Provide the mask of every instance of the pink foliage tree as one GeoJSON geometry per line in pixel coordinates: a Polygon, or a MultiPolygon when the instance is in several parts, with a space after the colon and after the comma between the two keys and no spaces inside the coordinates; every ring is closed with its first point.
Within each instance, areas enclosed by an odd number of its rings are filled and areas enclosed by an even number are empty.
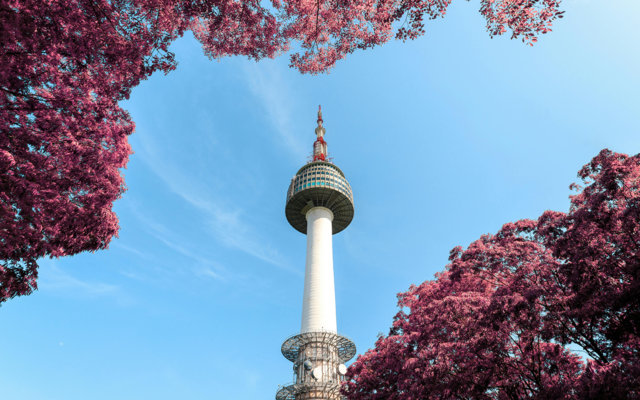
{"type": "MultiPolygon", "coordinates": [[[[155,71],[167,73],[176,68],[174,56],[168,49],[171,42],[191,29],[202,44],[205,54],[212,58],[241,55],[257,60],[267,57],[272,58],[289,50],[292,42],[298,42],[303,52],[291,54],[291,65],[304,73],[326,72],[352,51],[374,47],[392,39],[413,39],[424,33],[423,19],[444,16],[451,0],[379,0],[375,1],[317,0],[273,0],[270,8],[255,0],[0,0],[0,219],[0,304],[10,298],[31,293],[36,287],[37,259],[47,256],[57,257],[106,248],[118,231],[118,220],[112,209],[113,203],[126,189],[121,169],[125,168],[131,151],[127,140],[135,126],[128,113],[117,103],[129,97],[131,90],[155,71]],[[402,26],[394,33],[394,25],[402,21],[402,26]]],[[[549,32],[552,21],[561,17],[560,0],[480,0],[481,10],[491,37],[511,30],[512,36],[531,44],[537,40],[536,34],[549,32]]]]}
{"type": "MultiPolygon", "coordinates": [[[[424,20],[444,17],[452,0],[389,0],[367,1],[337,0],[292,0],[288,1],[274,0],[274,5],[279,12],[278,16],[283,23],[283,33],[286,38],[298,41],[304,53],[296,53],[291,56],[291,66],[297,68],[302,72],[316,74],[326,71],[355,50],[372,48],[385,43],[394,38],[400,40],[414,39],[424,34],[424,20]],[[399,29],[393,29],[399,24],[399,29]]],[[[559,11],[560,0],[480,0],[481,12],[487,23],[486,27],[491,37],[501,35],[511,30],[512,38],[522,38],[523,42],[532,45],[537,41],[537,35],[551,32],[552,21],[562,17],[563,11],[559,11]]]]}
{"type": "MultiPolygon", "coordinates": [[[[208,2],[181,2],[162,0],[77,0],[52,1],[30,0],[1,0],[0,13],[3,22],[0,29],[0,151],[0,303],[11,297],[28,294],[36,287],[37,259],[44,256],[57,257],[105,248],[118,231],[118,219],[112,209],[113,203],[126,189],[120,169],[124,168],[131,153],[128,138],[135,126],[128,113],[117,104],[128,97],[132,89],[157,70],[168,72],[176,68],[175,56],[167,50],[171,42],[193,26],[195,15],[211,20],[209,26],[223,37],[238,35],[237,23],[255,24],[252,34],[262,39],[227,49],[229,54],[247,54],[255,57],[272,56],[279,43],[273,32],[274,22],[256,2],[248,2],[240,6],[234,1],[208,2]],[[225,16],[219,21],[213,17],[220,8],[226,11],[225,16]]],[[[229,41],[244,42],[242,36],[229,41]]]]}
{"type": "Polygon", "coordinates": [[[572,199],[569,213],[545,212],[537,221],[525,220],[507,224],[495,235],[485,235],[464,250],[459,247],[452,250],[446,271],[398,296],[401,310],[396,316],[389,335],[380,337],[373,348],[360,357],[349,369],[343,392],[351,400],[445,398],[486,399],[628,399],[640,397],[639,319],[640,241],[640,155],[632,157],[604,150],[578,173],[587,186],[571,185],[579,191],[572,199]],[[580,347],[588,358],[586,364],[568,348],[569,343],[580,347]]]}
{"type": "Polygon", "coordinates": [[[0,133],[0,274],[0,302],[17,295],[29,294],[36,287],[37,259],[47,255],[56,257],[105,248],[118,229],[118,221],[111,204],[126,190],[120,169],[124,167],[131,152],[127,137],[135,130],[129,114],[118,106],[118,101],[128,97],[131,89],[157,69],[168,71],[176,67],[172,54],[166,51],[168,44],[186,28],[177,10],[168,9],[159,1],[145,1],[137,5],[127,1],[87,0],[48,1],[32,0],[0,1],[0,14],[3,22],[0,28],[0,133]]]}

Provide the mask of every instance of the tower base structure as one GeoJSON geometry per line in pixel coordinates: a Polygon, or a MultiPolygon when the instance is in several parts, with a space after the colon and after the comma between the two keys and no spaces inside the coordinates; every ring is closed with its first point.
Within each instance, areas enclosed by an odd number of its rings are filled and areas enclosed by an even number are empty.
{"type": "Polygon", "coordinates": [[[340,371],[340,366],[354,357],[356,353],[356,347],[353,341],[346,336],[335,332],[323,331],[314,331],[295,334],[285,340],[281,349],[283,356],[293,363],[294,375],[294,381],[279,388],[276,394],[276,400],[342,400],[343,396],[339,392],[341,383],[344,379],[343,375],[344,371],[340,371]]]}

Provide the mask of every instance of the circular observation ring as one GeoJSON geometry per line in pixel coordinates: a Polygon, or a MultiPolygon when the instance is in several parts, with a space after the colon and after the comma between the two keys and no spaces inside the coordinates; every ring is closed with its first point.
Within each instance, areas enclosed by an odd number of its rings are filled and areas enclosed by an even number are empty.
{"type": "Polygon", "coordinates": [[[314,207],[324,207],[330,210],[334,216],[332,223],[332,234],[338,233],[345,229],[352,221],[354,216],[354,208],[353,201],[343,193],[330,187],[312,187],[295,193],[287,202],[285,212],[288,222],[298,231],[305,234],[307,233],[307,224],[306,215],[307,211],[314,207]]]}
{"type": "Polygon", "coordinates": [[[321,343],[336,346],[340,360],[345,363],[354,357],[356,353],[356,347],[354,342],[347,336],[333,332],[321,331],[298,333],[290,336],[282,343],[281,352],[285,358],[292,362],[298,361],[301,348],[311,343],[321,343]]]}
{"type": "Polygon", "coordinates": [[[354,211],[354,203],[352,190],[342,171],[334,164],[324,161],[317,161],[305,165],[298,171],[291,181],[287,193],[285,213],[288,221],[294,228],[302,233],[307,234],[307,226],[306,215],[307,211],[314,207],[324,207],[330,209],[334,216],[332,223],[332,235],[345,229],[353,221],[354,211]]]}

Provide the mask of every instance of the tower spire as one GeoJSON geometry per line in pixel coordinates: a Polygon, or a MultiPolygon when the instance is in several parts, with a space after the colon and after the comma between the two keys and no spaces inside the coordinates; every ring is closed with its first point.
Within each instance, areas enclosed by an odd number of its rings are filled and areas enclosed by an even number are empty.
{"type": "Polygon", "coordinates": [[[326,130],[323,126],[323,122],[322,115],[321,106],[319,106],[317,123],[319,123],[315,130],[315,134],[317,135],[317,139],[314,143],[313,150],[313,161],[326,161],[328,158],[327,144],[322,137],[326,134],[326,130]]]}

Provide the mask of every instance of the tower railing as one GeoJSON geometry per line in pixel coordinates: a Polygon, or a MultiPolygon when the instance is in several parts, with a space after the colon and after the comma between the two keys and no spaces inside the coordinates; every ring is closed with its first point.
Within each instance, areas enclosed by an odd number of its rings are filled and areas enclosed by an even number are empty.
{"type": "Polygon", "coordinates": [[[281,349],[283,356],[292,362],[296,362],[299,358],[301,348],[311,343],[316,343],[320,342],[326,344],[331,345],[336,347],[339,357],[344,364],[355,356],[356,352],[356,346],[353,340],[349,337],[336,331],[326,330],[315,330],[313,331],[300,332],[289,336],[283,343],[281,349]]]}

